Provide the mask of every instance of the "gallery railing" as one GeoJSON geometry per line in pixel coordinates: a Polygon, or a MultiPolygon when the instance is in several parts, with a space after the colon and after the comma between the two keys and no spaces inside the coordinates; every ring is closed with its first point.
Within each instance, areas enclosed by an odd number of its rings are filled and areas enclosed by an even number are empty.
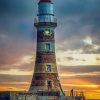
{"type": "Polygon", "coordinates": [[[34,26],[38,27],[39,26],[51,26],[56,27],[57,25],[57,19],[55,18],[48,21],[46,20],[41,21],[37,18],[35,18],[34,21],[34,26]]]}

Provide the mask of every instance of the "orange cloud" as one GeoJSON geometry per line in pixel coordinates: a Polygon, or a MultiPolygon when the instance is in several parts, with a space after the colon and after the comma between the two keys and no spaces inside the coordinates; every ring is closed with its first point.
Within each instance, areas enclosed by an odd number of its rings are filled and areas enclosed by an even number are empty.
{"type": "Polygon", "coordinates": [[[0,91],[25,91],[25,89],[19,88],[8,86],[0,86],[0,91]]]}

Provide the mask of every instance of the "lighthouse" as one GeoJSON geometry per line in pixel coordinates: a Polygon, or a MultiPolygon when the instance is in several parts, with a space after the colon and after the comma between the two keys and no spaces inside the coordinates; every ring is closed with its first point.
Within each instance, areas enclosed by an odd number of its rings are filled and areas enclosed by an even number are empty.
{"type": "Polygon", "coordinates": [[[64,95],[62,90],[58,74],[56,62],[55,49],[55,31],[54,33],[56,26],[57,28],[57,21],[54,15],[54,13],[53,4],[51,0],[40,0],[38,4],[38,10],[37,19],[35,19],[34,26],[36,27],[37,31],[37,40],[36,57],[34,71],[34,72],[31,84],[29,91],[35,92],[40,91],[55,92],[59,92],[59,94],[64,95]]]}
{"type": "Polygon", "coordinates": [[[62,89],[59,78],[57,68],[56,62],[55,49],[55,31],[54,33],[56,26],[57,28],[57,21],[55,18],[54,14],[53,3],[52,4],[51,0],[40,0],[38,4],[38,10],[37,19],[35,19],[34,26],[36,27],[37,31],[37,42],[36,55],[35,66],[33,70],[34,70],[34,72],[31,83],[30,87],[28,91],[4,91],[6,92],[2,91],[0,93],[0,100],[85,100],[85,97],[82,91],[80,95],[77,95],[77,92],[75,96],[74,92],[73,88],[70,92],[71,95],[68,95],[68,93],[66,97],[62,89]]]}

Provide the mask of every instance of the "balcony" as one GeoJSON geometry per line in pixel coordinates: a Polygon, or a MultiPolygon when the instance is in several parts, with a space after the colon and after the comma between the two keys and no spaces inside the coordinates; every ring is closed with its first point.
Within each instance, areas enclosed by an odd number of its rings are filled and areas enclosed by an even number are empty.
{"type": "Polygon", "coordinates": [[[36,17],[34,20],[34,26],[36,27],[47,26],[56,27],[57,25],[57,19],[56,18],[53,20],[47,21],[43,21],[43,22],[38,20],[36,17]]]}

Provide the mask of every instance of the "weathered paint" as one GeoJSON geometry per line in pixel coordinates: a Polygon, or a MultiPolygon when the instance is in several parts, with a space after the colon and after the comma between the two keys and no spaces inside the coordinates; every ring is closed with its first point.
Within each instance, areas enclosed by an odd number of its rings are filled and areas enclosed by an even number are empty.
{"type": "Polygon", "coordinates": [[[35,73],[57,73],[56,64],[52,63],[38,63],[34,66],[36,66],[35,69],[35,73]],[[51,67],[51,71],[49,72],[47,72],[46,67],[46,65],[50,65],[51,67]]]}
{"type": "Polygon", "coordinates": [[[34,72],[31,85],[29,91],[33,91],[31,92],[43,90],[44,91],[59,91],[60,93],[60,94],[64,95],[62,90],[61,88],[60,81],[58,75],[56,63],[55,49],[55,45],[54,30],[56,28],[57,24],[56,20],[55,22],[54,14],[53,3],[49,2],[39,2],[39,8],[38,19],[34,24],[37,29],[37,45],[36,58],[34,72]]]}

